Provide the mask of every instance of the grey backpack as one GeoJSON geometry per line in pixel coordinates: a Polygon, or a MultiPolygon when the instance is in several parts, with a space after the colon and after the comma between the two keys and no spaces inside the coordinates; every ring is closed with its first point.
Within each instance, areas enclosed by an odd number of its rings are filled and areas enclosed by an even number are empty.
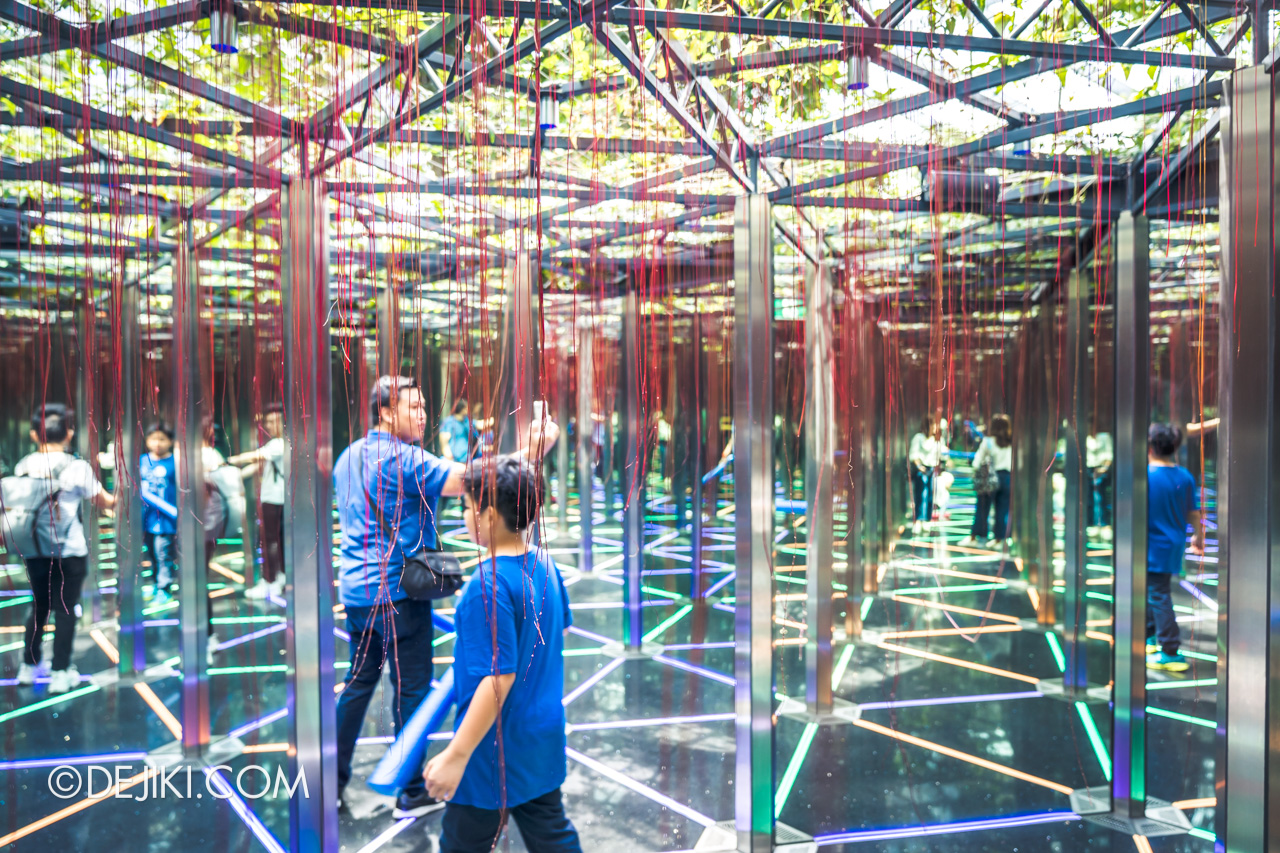
{"type": "Polygon", "coordinates": [[[59,478],[75,458],[70,457],[50,469],[51,477],[9,476],[0,480],[0,535],[7,550],[25,559],[54,556],[58,545],[65,542],[74,517],[62,518],[58,501],[61,490],[59,478]]]}

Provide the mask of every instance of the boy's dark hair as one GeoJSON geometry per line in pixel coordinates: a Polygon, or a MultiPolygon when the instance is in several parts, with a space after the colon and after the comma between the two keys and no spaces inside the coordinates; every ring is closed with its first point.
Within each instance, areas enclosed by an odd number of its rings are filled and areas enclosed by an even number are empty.
{"type": "Polygon", "coordinates": [[[524,460],[510,455],[504,455],[485,460],[469,467],[464,476],[464,488],[477,512],[493,505],[510,530],[516,532],[523,531],[535,522],[543,500],[544,484],[541,471],[524,460]]]}
{"type": "Polygon", "coordinates": [[[381,407],[394,407],[400,396],[403,392],[420,387],[412,377],[394,376],[380,376],[370,394],[370,411],[372,420],[375,424],[379,421],[381,407]]]}
{"type": "Polygon", "coordinates": [[[1171,423],[1155,423],[1150,425],[1148,432],[1148,446],[1156,455],[1162,458],[1172,457],[1178,451],[1183,439],[1183,434],[1181,429],[1171,423]]]}
{"type": "Polygon", "coordinates": [[[164,434],[170,441],[174,441],[175,435],[172,426],[162,420],[157,420],[148,424],[144,433],[144,437],[158,432],[164,434]]]}
{"type": "Polygon", "coordinates": [[[30,423],[41,444],[60,444],[66,441],[70,433],[74,429],[75,411],[62,403],[47,403],[36,408],[31,417],[30,423]]]}
{"type": "Polygon", "coordinates": [[[274,414],[284,415],[284,407],[282,403],[278,402],[270,402],[264,405],[262,412],[263,417],[274,414]]]}
{"type": "Polygon", "coordinates": [[[452,409],[452,414],[455,416],[467,413],[469,408],[467,401],[461,398],[456,400],[452,409]]]}

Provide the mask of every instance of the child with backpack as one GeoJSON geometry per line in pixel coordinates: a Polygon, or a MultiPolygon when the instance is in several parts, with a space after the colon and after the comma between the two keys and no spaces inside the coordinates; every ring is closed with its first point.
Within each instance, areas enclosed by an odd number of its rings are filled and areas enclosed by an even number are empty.
{"type": "Polygon", "coordinates": [[[81,676],[71,661],[82,586],[87,575],[87,539],[79,513],[81,500],[88,500],[103,510],[115,506],[115,495],[104,490],[89,463],[66,451],[74,436],[74,409],[52,402],[36,409],[31,418],[30,438],[38,449],[18,462],[13,477],[5,478],[4,489],[5,544],[24,558],[33,598],[31,611],[25,626],[23,656],[17,679],[20,685],[33,685],[41,659],[44,628],[52,611],[55,627],[49,693],[58,695],[79,686],[81,676]],[[19,506],[29,494],[28,507],[19,506]]]}
{"type": "Polygon", "coordinates": [[[175,461],[173,455],[174,433],[170,426],[158,420],[147,427],[145,438],[147,452],[140,457],[140,496],[143,507],[144,544],[152,564],[155,583],[154,603],[167,603],[171,598],[172,589],[175,583],[173,557],[175,553],[177,485],[175,461]]]}
{"type": "Polygon", "coordinates": [[[475,464],[465,473],[464,519],[471,538],[488,552],[459,596],[455,616],[454,674],[457,704],[455,733],[445,750],[428,762],[423,774],[429,795],[446,801],[439,853],[486,853],[493,849],[509,815],[515,818],[527,849],[535,853],[582,853],[577,831],[564,812],[560,788],[566,778],[563,637],[572,622],[567,594],[557,567],[545,551],[528,547],[526,534],[538,515],[543,493],[541,474],[525,460],[507,456],[475,464]]]}

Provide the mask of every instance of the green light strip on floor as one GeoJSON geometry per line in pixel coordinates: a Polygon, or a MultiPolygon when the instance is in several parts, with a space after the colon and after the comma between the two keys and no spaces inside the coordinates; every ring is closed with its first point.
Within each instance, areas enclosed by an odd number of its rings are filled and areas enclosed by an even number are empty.
{"type": "Polygon", "coordinates": [[[146,608],[142,611],[144,616],[149,616],[164,612],[169,610],[176,609],[180,606],[179,601],[175,599],[167,603],[161,605],[157,605],[146,608]]]}
{"type": "Polygon", "coordinates": [[[1210,830],[1199,828],[1193,828],[1188,831],[1188,835],[1205,840],[1216,842],[1216,834],[1210,830]]]}
{"type": "Polygon", "coordinates": [[[28,594],[24,596],[14,597],[0,603],[0,608],[9,607],[29,603],[32,599],[32,595],[28,594]]]}
{"type": "MultiPolygon", "coordinates": [[[[791,792],[801,767],[813,742],[818,727],[817,723],[807,723],[791,759],[780,782],[775,798],[775,819],[780,815],[791,792]]],[[[855,651],[854,645],[850,643],[845,645],[832,673],[832,689],[836,689],[842,679],[855,651]]],[[[786,699],[779,695],[780,700],[786,699]]]]}
{"type": "Polygon", "coordinates": [[[775,575],[775,582],[788,583],[798,585],[805,585],[805,580],[799,578],[795,578],[785,574],[778,575],[775,575]]]}
{"type": "Polygon", "coordinates": [[[25,643],[24,639],[16,642],[3,645],[0,645],[0,653],[16,650],[22,648],[25,643]]]}
{"type": "Polygon", "coordinates": [[[1186,657],[1194,659],[1212,662],[1216,663],[1218,659],[1216,655],[1196,652],[1180,649],[1181,653],[1186,657]]]}
{"type": "Polygon", "coordinates": [[[801,766],[812,744],[819,727],[817,723],[806,723],[796,748],[780,782],[775,797],[775,818],[780,816],[797,778],[801,766]]]}
{"type": "Polygon", "coordinates": [[[90,684],[83,687],[46,699],[0,715],[0,723],[6,722],[11,719],[64,702],[82,695],[86,695],[100,689],[98,684],[90,684]]]}
{"type": "Polygon", "coordinates": [[[875,600],[873,596],[867,596],[862,602],[860,617],[864,622],[875,600]]]}
{"type": "Polygon", "coordinates": [[[288,668],[286,664],[279,664],[277,665],[245,666],[237,667],[219,667],[209,668],[207,671],[209,675],[223,675],[253,673],[282,672],[286,672],[288,668]]]}
{"type": "Polygon", "coordinates": [[[1174,689],[1188,687],[1211,686],[1217,686],[1217,678],[1210,678],[1208,679],[1202,679],[1182,681],[1165,681],[1152,683],[1148,683],[1145,687],[1149,690],[1174,689]]]}
{"type": "Polygon", "coordinates": [[[683,596],[669,591],[644,585],[639,588],[644,592],[671,600],[676,601],[680,600],[683,596]]]}
{"type": "Polygon", "coordinates": [[[1064,654],[1056,634],[1048,632],[1044,635],[1050,648],[1056,663],[1060,671],[1065,673],[1065,666],[1066,662],[1064,654]]]}
{"type": "Polygon", "coordinates": [[[282,623],[286,621],[285,617],[281,616],[261,615],[262,616],[240,617],[215,617],[210,620],[214,625],[227,624],[275,623],[282,623]]]}
{"type": "Polygon", "coordinates": [[[833,670],[832,683],[833,690],[837,688],[842,679],[855,651],[855,646],[851,643],[847,643],[842,650],[841,655],[836,664],[833,670]]]}
{"type": "Polygon", "coordinates": [[[1076,701],[1075,705],[1105,777],[1107,781],[1111,782],[1112,774],[1111,761],[1106,747],[1085,702],[1076,701]]]}
{"type": "Polygon", "coordinates": [[[936,593],[943,593],[977,591],[1000,590],[1008,589],[1006,585],[1001,583],[985,583],[964,585],[927,587],[919,588],[915,587],[893,590],[893,595],[922,595],[936,593]]]}
{"type": "Polygon", "coordinates": [[[456,632],[449,632],[444,634],[432,641],[433,648],[452,640],[456,637],[456,632]]]}
{"type": "Polygon", "coordinates": [[[1216,729],[1216,721],[1191,716],[1154,707],[1148,706],[1145,711],[1149,714],[1176,720],[1199,726],[1216,729]]]}
{"type": "Polygon", "coordinates": [[[653,640],[682,619],[692,611],[693,606],[686,604],[680,608],[673,614],[642,636],[642,641],[647,642],[653,640]]]}

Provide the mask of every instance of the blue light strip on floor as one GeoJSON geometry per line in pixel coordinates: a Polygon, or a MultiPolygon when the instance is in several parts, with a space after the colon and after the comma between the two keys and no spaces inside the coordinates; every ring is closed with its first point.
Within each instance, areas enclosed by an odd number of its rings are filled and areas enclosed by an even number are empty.
{"type": "Polygon", "coordinates": [[[1079,815],[1073,812],[1050,812],[1044,813],[941,824],[847,832],[815,837],[818,847],[839,844],[924,837],[936,835],[1028,826],[1040,824],[1080,820],[1079,815]]]}
{"type": "Polygon", "coordinates": [[[112,754],[77,756],[62,756],[54,758],[28,759],[0,762],[0,770],[9,770],[51,767],[66,765],[88,765],[106,764],[111,762],[118,763],[146,760],[147,752],[121,752],[112,754]]]}
{"type": "Polygon", "coordinates": [[[212,768],[204,768],[209,781],[224,795],[226,800],[241,818],[252,833],[271,853],[287,853],[286,849],[281,843],[251,810],[248,805],[233,788],[219,770],[212,768]]]}

